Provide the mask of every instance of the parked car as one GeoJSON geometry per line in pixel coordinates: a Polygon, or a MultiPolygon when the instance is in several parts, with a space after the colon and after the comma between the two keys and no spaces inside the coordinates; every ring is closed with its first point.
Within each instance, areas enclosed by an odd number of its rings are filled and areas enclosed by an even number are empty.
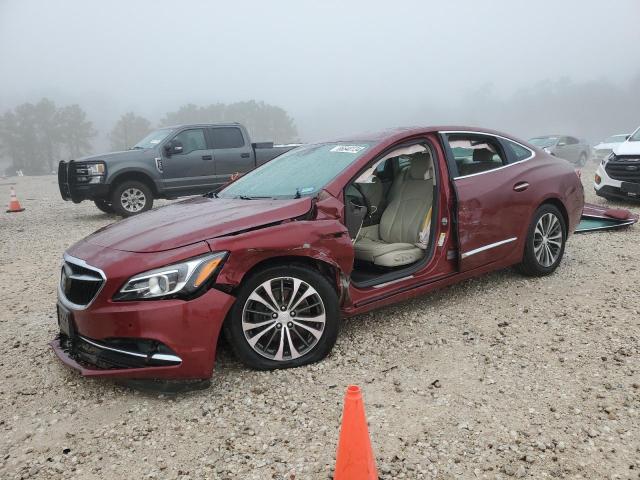
{"type": "Polygon", "coordinates": [[[564,159],[581,167],[585,165],[591,156],[591,146],[584,140],[576,137],[563,135],[549,135],[547,136],[542,136],[529,139],[529,142],[533,145],[544,150],[548,154],[564,159]]]}
{"type": "Polygon", "coordinates": [[[583,187],[573,167],[524,142],[499,132],[456,127],[430,127],[393,130],[297,147],[227,185],[218,194],[189,199],[104,227],[66,250],[58,290],[59,337],[50,343],[63,362],[87,376],[204,379],[212,374],[218,338],[222,330],[241,361],[256,369],[295,367],[320,360],[332,350],[342,318],[414,297],[483,273],[515,265],[526,275],[549,275],[561,264],[566,240],[579,223],[583,206],[583,187]]]}
{"type": "Polygon", "coordinates": [[[627,140],[615,146],[609,156],[602,160],[596,172],[594,180],[594,186],[596,194],[607,199],[621,199],[635,201],[640,201],[640,126],[627,140]]]}
{"type": "Polygon", "coordinates": [[[594,156],[597,161],[601,161],[608,156],[612,152],[614,147],[625,141],[629,138],[630,134],[616,134],[608,137],[604,140],[593,147],[594,156]]]}
{"type": "Polygon", "coordinates": [[[78,203],[84,200],[92,200],[101,211],[127,216],[138,214],[152,208],[154,199],[161,198],[169,199],[209,192],[228,182],[233,174],[244,173],[295,147],[291,145],[274,147],[273,143],[251,143],[247,130],[239,123],[225,124],[195,124],[161,128],[150,133],[130,150],[90,156],[67,162],[61,161],[58,170],[58,181],[62,198],[78,203]]]}

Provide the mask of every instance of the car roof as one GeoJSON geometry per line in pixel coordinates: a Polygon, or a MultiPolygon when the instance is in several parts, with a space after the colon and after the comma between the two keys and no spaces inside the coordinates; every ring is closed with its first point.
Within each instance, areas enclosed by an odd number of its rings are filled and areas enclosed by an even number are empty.
{"type": "Polygon", "coordinates": [[[221,122],[219,123],[196,123],[182,124],[172,125],[164,127],[159,127],[162,129],[177,129],[187,127],[213,127],[211,126],[220,127],[228,127],[233,126],[237,127],[241,124],[237,122],[221,122]]]}
{"type": "Polygon", "coordinates": [[[397,137],[410,137],[410,136],[436,132],[465,132],[486,133],[520,141],[511,135],[498,131],[484,128],[454,125],[441,125],[439,126],[419,126],[397,127],[375,131],[366,132],[335,138],[326,141],[329,142],[372,142],[377,143],[394,139],[397,137]]]}

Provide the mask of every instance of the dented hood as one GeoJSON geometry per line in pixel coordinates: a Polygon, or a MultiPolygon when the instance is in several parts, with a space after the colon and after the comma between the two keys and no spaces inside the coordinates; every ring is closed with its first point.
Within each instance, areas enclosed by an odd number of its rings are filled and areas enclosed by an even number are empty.
{"type": "Polygon", "coordinates": [[[304,215],[311,209],[311,198],[306,198],[287,200],[250,200],[197,197],[160,208],[107,226],[86,237],[83,242],[124,251],[149,253],[172,249],[213,238],[235,233],[243,230],[255,228],[304,215]]]}

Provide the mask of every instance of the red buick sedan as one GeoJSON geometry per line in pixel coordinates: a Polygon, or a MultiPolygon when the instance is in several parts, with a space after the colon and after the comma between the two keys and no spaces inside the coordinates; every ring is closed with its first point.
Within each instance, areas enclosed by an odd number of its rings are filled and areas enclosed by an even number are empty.
{"type": "Polygon", "coordinates": [[[491,271],[516,264],[525,275],[550,275],[560,264],[568,235],[578,226],[583,206],[583,186],[572,166],[522,141],[494,131],[455,127],[398,129],[298,147],[234,181],[217,194],[186,200],[107,226],[72,246],[64,255],[57,306],[60,335],[50,344],[63,362],[85,375],[142,378],[198,379],[211,377],[219,335],[223,330],[238,357],[249,367],[260,369],[295,367],[320,360],[332,350],[343,318],[416,296],[491,271]]]}

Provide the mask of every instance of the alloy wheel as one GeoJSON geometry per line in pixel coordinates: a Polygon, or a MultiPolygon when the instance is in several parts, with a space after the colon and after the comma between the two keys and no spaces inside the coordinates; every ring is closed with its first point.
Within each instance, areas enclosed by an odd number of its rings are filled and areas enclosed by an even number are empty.
{"type": "Polygon", "coordinates": [[[140,212],[145,206],[146,202],[146,197],[143,191],[135,187],[131,187],[124,190],[121,194],[120,201],[122,206],[127,212],[134,213],[140,212]]]}
{"type": "Polygon", "coordinates": [[[545,213],[538,221],[535,228],[533,242],[535,256],[539,264],[545,267],[551,267],[558,259],[562,249],[563,233],[561,224],[558,218],[552,213],[545,213]]]}
{"type": "Polygon", "coordinates": [[[323,335],[326,322],[326,313],[322,299],[314,287],[302,280],[292,277],[277,277],[260,284],[249,296],[244,306],[242,314],[242,327],[246,341],[253,350],[263,357],[276,361],[288,361],[304,356],[314,348],[323,335]]]}

